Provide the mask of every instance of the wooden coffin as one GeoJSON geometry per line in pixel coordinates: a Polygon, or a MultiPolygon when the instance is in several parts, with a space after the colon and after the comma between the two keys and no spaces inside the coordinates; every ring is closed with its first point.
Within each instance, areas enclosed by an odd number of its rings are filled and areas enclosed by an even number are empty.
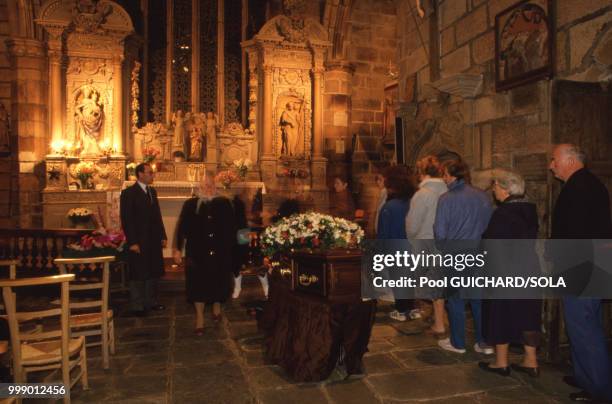
{"type": "Polygon", "coordinates": [[[334,302],[355,302],[361,300],[361,250],[337,250],[306,252],[296,252],[291,255],[292,283],[294,290],[319,296],[334,302]]]}

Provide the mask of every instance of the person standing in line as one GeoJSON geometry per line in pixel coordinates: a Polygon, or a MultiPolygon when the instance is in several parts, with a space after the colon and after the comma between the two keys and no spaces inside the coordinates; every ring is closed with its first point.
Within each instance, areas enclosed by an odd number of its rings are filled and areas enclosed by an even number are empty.
{"type": "MultiPolygon", "coordinates": [[[[407,214],[410,206],[410,200],[416,190],[413,179],[412,174],[406,170],[406,167],[400,166],[391,166],[386,169],[383,174],[385,187],[388,193],[387,200],[380,211],[377,232],[377,239],[383,240],[406,239],[405,220],[407,214]]],[[[389,313],[390,318],[397,321],[405,321],[410,318],[410,314],[414,308],[414,299],[407,299],[400,295],[398,288],[393,288],[395,303],[395,309],[389,313]]],[[[393,271],[391,276],[397,277],[401,276],[400,271],[393,271]]]]}
{"type": "MultiPolygon", "coordinates": [[[[586,156],[577,146],[570,144],[560,144],[554,148],[549,168],[557,179],[564,183],[554,207],[552,218],[551,239],[612,239],[612,224],[609,193],[600,180],[585,167],[586,156]]],[[[563,297],[563,307],[566,324],[566,328],[570,343],[574,375],[565,377],[564,382],[583,390],[569,395],[573,401],[612,401],[612,372],[602,320],[601,298],[563,297]]]]}
{"type": "Polygon", "coordinates": [[[351,221],[355,219],[355,205],[349,184],[349,180],[348,177],[342,176],[335,176],[333,186],[335,191],[331,193],[330,202],[330,208],[332,216],[340,217],[351,221]]]}
{"type": "Polygon", "coordinates": [[[167,239],[156,191],[151,185],[154,179],[154,173],[150,164],[142,163],[135,168],[137,179],[136,183],[121,192],[120,201],[120,215],[123,230],[126,236],[129,253],[128,261],[130,274],[130,302],[132,314],[138,316],[144,316],[148,310],[163,310],[165,307],[157,302],[157,282],[164,272],[164,266],[162,249],[167,246],[167,239]]]}
{"type": "Polygon", "coordinates": [[[214,180],[214,174],[207,172],[201,181],[198,197],[191,198],[184,203],[177,224],[173,243],[174,251],[174,259],[177,264],[182,263],[182,250],[185,249],[185,268],[187,300],[194,304],[196,314],[195,329],[195,334],[199,336],[203,335],[204,329],[204,314],[205,304],[212,304],[213,320],[218,323],[221,319],[221,306],[229,297],[233,288],[233,259],[232,255],[236,242],[236,227],[233,206],[228,198],[218,195],[214,180]]]}
{"type": "MultiPolygon", "coordinates": [[[[483,335],[487,343],[495,347],[496,359],[492,362],[479,362],[479,367],[483,370],[505,376],[510,376],[510,369],[527,374],[533,377],[539,377],[539,372],[536,351],[541,339],[542,300],[538,299],[516,299],[496,299],[484,300],[482,305],[483,319],[483,335]],[[513,364],[509,366],[508,355],[510,342],[523,344],[525,354],[521,365],[513,364]]],[[[520,275],[530,276],[539,271],[539,263],[535,248],[535,241],[538,231],[538,219],[536,205],[528,201],[525,195],[525,182],[519,174],[506,170],[496,169],[493,174],[493,191],[495,198],[500,204],[495,210],[483,235],[483,239],[496,239],[501,240],[524,239],[513,248],[512,243],[506,243],[495,265],[502,269],[501,273],[510,276],[520,275]]]]}
{"type": "MultiPolygon", "coordinates": [[[[434,237],[433,228],[437,206],[440,195],[444,194],[448,189],[442,178],[442,166],[436,157],[432,155],[424,157],[417,162],[416,169],[420,182],[418,189],[410,203],[410,208],[405,220],[406,234],[415,252],[425,251],[427,253],[435,253],[434,237]]],[[[433,324],[427,333],[436,336],[443,336],[445,332],[444,319],[445,315],[443,294],[444,290],[439,288],[418,289],[419,298],[433,299],[433,324]]],[[[434,279],[439,270],[432,268],[426,272],[429,279],[434,279]]],[[[411,316],[417,317],[416,313],[411,316]]],[[[418,313],[418,318],[422,314],[418,313]]]]}
{"type": "MultiPolygon", "coordinates": [[[[436,243],[445,244],[444,241],[465,240],[472,242],[479,241],[491,217],[492,209],[490,200],[486,193],[466,183],[465,179],[469,177],[469,168],[463,161],[449,161],[444,163],[444,172],[443,179],[448,187],[448,191],[439,197],[434,224],[434,236],[436,243]]],[[[450,338],[438,340],[438,345],[445,350],[457,353],[465,353],[465,306],[466,300],[460,296],[460,289],[448,292],[447,307],[450,329],[450,338]]],[[[485,344],[482,334],[481,299],[469,299],[475,326],[476,336],[474,350],[479,353],[492,354],[494,350],[485,344]]]]}
{"type": "Polygon", "coordinates": [[[376,235],[378,228],[378,221],[380,213],[382,208],[386,202],[387,198],[387,189],[385,188],[384,179],[382,173],[378,173],[375,177],[375,182],[378,192],[379,190],[378,198],[376,204],[376,208],[375,215],[373,215],[373,222],[369,229],[374,229],[373,235],[376,235]]]}

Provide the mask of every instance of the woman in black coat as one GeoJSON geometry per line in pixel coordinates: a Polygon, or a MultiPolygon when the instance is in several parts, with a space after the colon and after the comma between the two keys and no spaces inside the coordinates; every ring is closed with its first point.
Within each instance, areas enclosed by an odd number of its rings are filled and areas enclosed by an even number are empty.
{"type": "Polygon", "coordinates": [[[187,300],[194,303],[196,314],[196,321],[195,332],[200,336],[203,332],[205,303],[213,304],[213,319],[218,322],[221,314],[221,303],[225,302],[231,293],[233,284],[233,259],[232,255],[236,241],[236,233],[234,213],[231,202],[227,198],[217,195],[213,174],[209,174],[204,177],[200,185],[199,197],[192,198],[184,203],[177,225],[174,240],[174,258],[178,265],[182,260],[182,250],[185,249],[185,268],[187,300]]]}
{"type": "MultiPolygon", "coordinates": [[[[508,362],[508,349],[510,343],[522,343],[526,354],[521,365],[512,364],[512,369],[537,377],[539,373],[536,351],[541,335],[541,300],[529,299],[505,299],[503,300],[483,300],[483,335],[488,345],[495,346],[496,360],[492,363],[482,362],[478,363],[481,369],[506,376],[510,374],[510,368],[508,362]]],[[[523,197],[525,184],[521,176],[513,172],[502,170],[495,170],[493,186],[495,197],[500,203],[499,207],[495,210],[483,235],[482,239],[536,239],[538,230],[538,218],[535,204],[529,202],[523,197]]],[[[534,271],[539,265],[535,249],[535,242],[520,242],[520,251],[510,257],[504,257],[504,263],[512,263],[508,269],[511,273],[502,274],[508,276],[517,275],[522,271],[534,271]]],[[[509,243],[504,245],[504,252],[510,248],[509,243]]]]}

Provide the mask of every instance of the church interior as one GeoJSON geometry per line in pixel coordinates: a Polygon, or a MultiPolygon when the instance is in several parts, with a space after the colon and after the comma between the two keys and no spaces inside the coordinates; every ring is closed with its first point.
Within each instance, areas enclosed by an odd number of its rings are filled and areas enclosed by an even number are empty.
{"type": "MultiPolygon", "coordinates": [[[[119,206],[121,191],[135,181],[137,163],[152,164],[161,213],[169,239],[174,233],[182,203],[194,195],[203,176],[214,175],[219,192],[244,198],[250,226],[266,227],[283,199],[296,199],[305,211],[334,212],[333,188],[336,177],[349,179],[356,220],[371,238],[377,203],[376,175],[394,164],[412,167],[424,156],[462,160],[469,166],[472,184],[488,191],[491,168],[513,169],[525,179],[526,194],[537,207],[540,237],[547,237],[560,184],[548,169],[553,145],[563,143],[578,144],[588,157],[588,167],[612,191],[612,4],[603,0],[0,0],[0,258],[17,260],[30,271],[51,271],[64,246],[98,227],[121,229],[119,206]],[[88,210],[90,220],[75,220],[79,209],[88,210]]],[[[166,312],[150,318],[116,318],[118,345],[109,370],[101,370],[104,355],[91,348],[89,391],[74,387],[73,399],[78,402],[114,401],[235,403],[312,402],[318,403],[427,401],[492,402],[530,397],[536,402],[555,402],[568,393],[549,379],[534,384],[531,379],[475,377],[470,368],[477,356],[459,360],[437,351],[415,322],[394,324],[378,312],[365,359],[366,377],[347,382],[325,381],[316,383],[291,380],[279,366],[266,363],[252,302],[263,298],[257,278],[245,276],[242,297],[229,301],[221,328],[206,323],[204,339],[191,342],[190,308],[183,303],[181,271],[171,264],[171,246],[164,248],[168,271],[164,280],[166,312]],[[195,349],[207,358],[194,358],[195,349]]],[[[557,301],[543,304],[547,341],[541,355],[551,362],[550,375],[567,365],[559,351],[567,346],[557,301]]],[[[606,306],[607,336],[612,337],[612,310],[606,306]]]]}

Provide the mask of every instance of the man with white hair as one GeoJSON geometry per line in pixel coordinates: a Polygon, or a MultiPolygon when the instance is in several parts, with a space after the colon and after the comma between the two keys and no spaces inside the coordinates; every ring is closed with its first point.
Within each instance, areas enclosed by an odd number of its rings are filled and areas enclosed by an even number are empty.
{"type": "MultiPolygon", "coordinates": [[[[551,239],[607,239],[612,237],[612,224],[608,191],[598,178],[585,168],[586,156],[577,146],[570,144],[559,144],[554,149],[549,169],[564,185],[555,204],[552,219],[551,239]]],[[[584,390],[570,394],[570,398],[575,401],[612,400],[612,372],[602,322],[601,299],[576,297],[570,296],[563,299],[564,310],[567,332],[570,339],[574,376],[563,378],[567,383],[584,390]]]]}

